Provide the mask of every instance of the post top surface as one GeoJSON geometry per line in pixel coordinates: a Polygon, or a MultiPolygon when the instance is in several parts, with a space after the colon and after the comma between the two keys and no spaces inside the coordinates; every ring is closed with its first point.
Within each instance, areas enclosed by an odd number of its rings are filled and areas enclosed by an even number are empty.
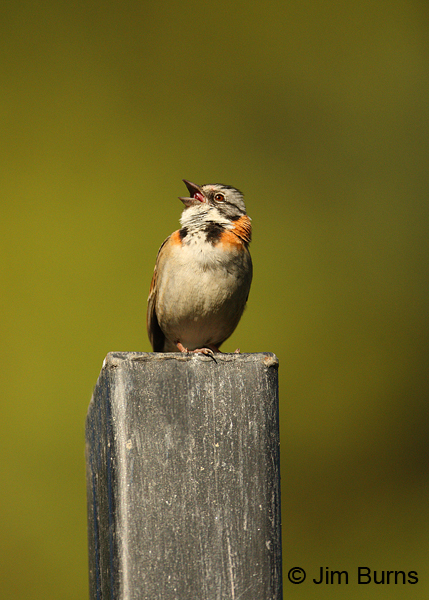
{"type": "Polygon", "coordinates": [[[254,353],[217,353],[213,356],[196,353],[197,354],[190,353],[186,354],[177,352],[168,353],[148,352],[109,352],[103,362],[103,368],[117,368],[130,363],[147,362],[163,362],[167,361],[188,362],[211,362],[220,363],[243,362],[263,363],[267,367],[278,368],[279,361],[276,355],[270,352],[254,353]]]}

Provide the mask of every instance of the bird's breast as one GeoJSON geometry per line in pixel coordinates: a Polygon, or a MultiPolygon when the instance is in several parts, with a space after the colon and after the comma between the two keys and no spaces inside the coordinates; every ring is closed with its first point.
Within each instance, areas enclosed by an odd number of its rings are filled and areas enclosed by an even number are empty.
{"type": "Polygon", "coordinates": [[[243,311],[249,291],[252,277],[252,265],[250,255],[244,244],[238,242],[233,234],[222,235],[215,245],[207,241],[205,233],[201,232],[182,237],[179,231],[171,235],[168,259],[164,260],[159,270],[156,310],[160,326],[168,338],[185,340],[184,331],[188,338],[205,337],[218,341],[226,338],[235,327],[243,311]]]}

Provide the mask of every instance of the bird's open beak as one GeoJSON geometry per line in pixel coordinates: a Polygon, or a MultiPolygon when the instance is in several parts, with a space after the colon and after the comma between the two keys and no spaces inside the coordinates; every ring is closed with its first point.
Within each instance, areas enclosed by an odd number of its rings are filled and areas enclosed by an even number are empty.
{"type": "Polygon", "coordinates": [[[178,197],[184,203],[185,207],[189,207],[195,205],[199,203],[207,203],[207,199],[204,194],[201,187],[183,178],[183,180],[188,189],[190,193],[190,197],[178,197]]]}

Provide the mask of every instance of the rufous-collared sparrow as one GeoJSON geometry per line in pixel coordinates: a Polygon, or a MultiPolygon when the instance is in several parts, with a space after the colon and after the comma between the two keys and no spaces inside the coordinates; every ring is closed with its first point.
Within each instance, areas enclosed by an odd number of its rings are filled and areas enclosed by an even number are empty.
{"type": "Polygon", "coordinates": [[[185,206],[180,220],[181,228],[170,235],[161,246],[158,253],[148,299],[147,324],[148,336],[155,352],[202,352],[206,353],[220,352],[219,347],[234,331],[240,319],[246,304],[252,279],[252,263],[248,247],[251,240],[251,219],[247,216],[242,193],[232,186],[220,184],[208,184],[200,186],[183,179],[191,196],[179,198],[185,206]]]}

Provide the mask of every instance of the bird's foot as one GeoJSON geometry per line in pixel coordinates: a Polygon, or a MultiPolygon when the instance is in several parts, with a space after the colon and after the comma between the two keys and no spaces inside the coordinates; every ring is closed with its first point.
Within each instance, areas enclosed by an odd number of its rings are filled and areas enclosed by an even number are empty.
{"type": "Polygon", "coordinates": [[[209,345],[206,347],[196,349],[192,350],[188,350],[181,342],[177,342],[176,345],[180,352],[185,353],[199,353],[213,357],[214,353],[221,353],[221,352],[217,347],[213,345],[209,345]]]}

